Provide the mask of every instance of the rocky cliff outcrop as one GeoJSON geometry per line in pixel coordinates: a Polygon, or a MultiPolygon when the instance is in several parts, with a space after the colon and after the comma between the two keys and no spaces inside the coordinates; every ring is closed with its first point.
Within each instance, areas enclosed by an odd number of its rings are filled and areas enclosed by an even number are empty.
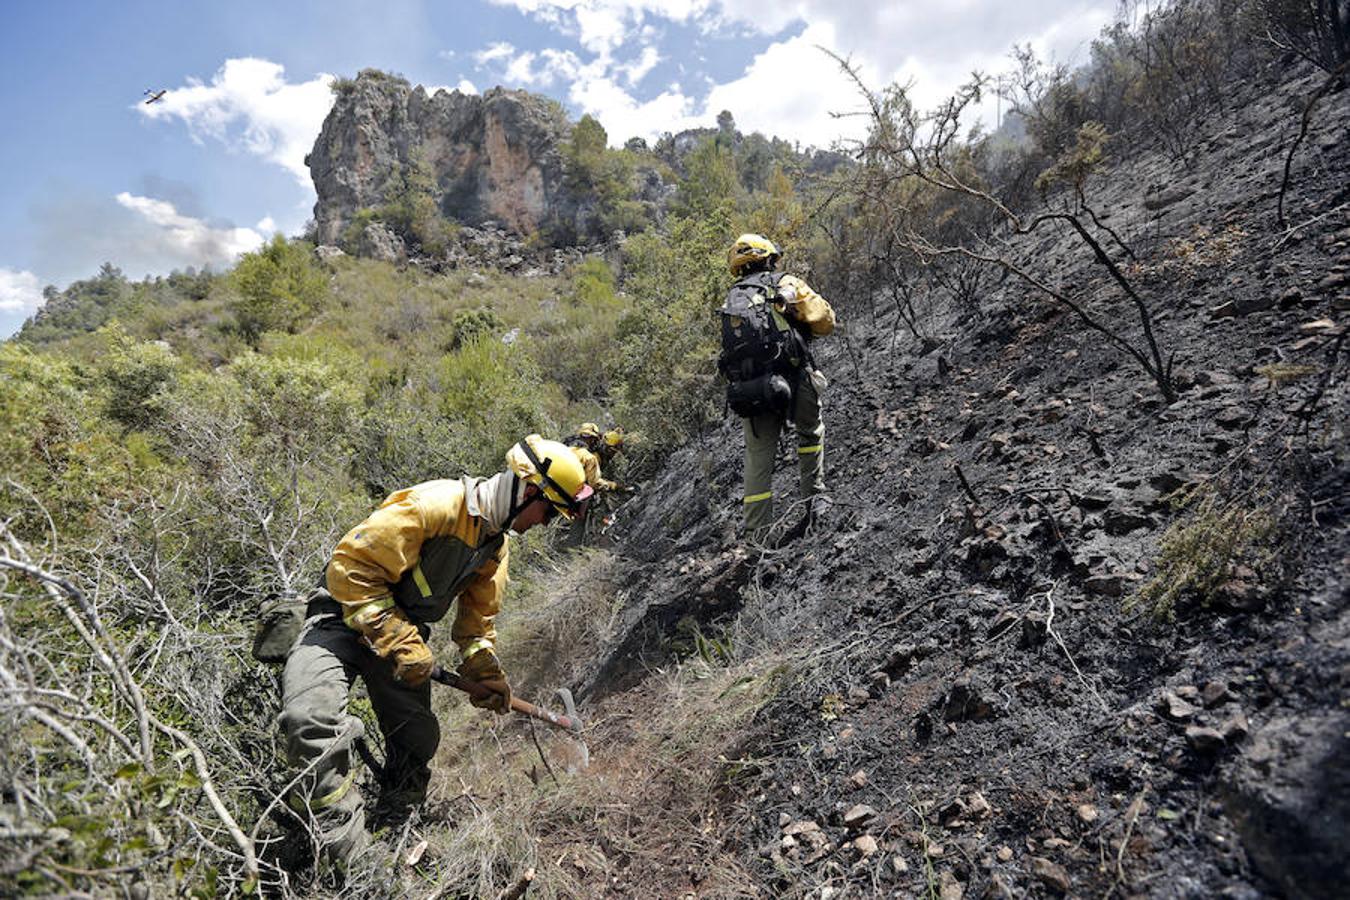
{"type": "Polygon", "coordinates": [[[318,196],[314,211],[319,242],[335,244],[358,211],[387,205],[411,175],[428,182],[432,196],[444,216],[470,226],[495,221],[520,234],[533,234],[566,214],[560,190],[563,168],[559,147],[570,127],[562,108],[551,100],[525,92],[496,88],[478,96],[440,90],[431,95],[403,79],[366,69],[355,80],[338,82],[338,96],[307,161],[318,196]]]}

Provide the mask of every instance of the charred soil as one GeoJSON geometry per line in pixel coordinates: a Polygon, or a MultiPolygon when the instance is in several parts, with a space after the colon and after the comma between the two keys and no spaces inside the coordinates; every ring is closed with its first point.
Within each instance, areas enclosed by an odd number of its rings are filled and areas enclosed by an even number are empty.
{"type": "MultiPolygon", "coordinates": [[[[1350,567],[1345,315],[1350,299],[1350,90],[1333,95],[1294,164],[1285,228],[1275,226],[1275,205],[1296,102],[1316,86],[1311,74],[1258,93],[1213,127],[1189,171],[1152,152],[1124,159],[1105,177],[1098,203],[1139,254],[1132,277],[1154,302],[1158,326],[1176,353],[1178,399],[1168,405],[1145,376],[1070,316],[1009,278],[981,298],[978,309],[945,308],[934,341],[913,340],[890,312],[864,298],[835,298],[844,327],[817,352],[832,382],[825,405],[831,512],[806,535],[768,552],[737,544],[741,443],[736,420],[681,451],[621,514],[616,581],[624,585],[604,663],[576,685],[596,715],[595,744],[621,746],[625,718],[651,710],[653,678],[700,654],[708,665],[789,649],[792,671],[745,727],[721,737],[712,820],[674,817],[680,787],[629,798],[628,837],[667,833],[663,854],[621,853],[596,893],[791,896],[1335,896],[1350,874],[1350,716],[1345,707],[1350,648],[1345,576],[1350,567]],[[709,877],[712,858],[735,862],[709,877]]],[[[1064,233],[1038,247],[1116,328],[1131,330],[1104,271],[1064,233]]],[[[777,496],[793,497],[796,453],[782,454],[777,496]]]]}

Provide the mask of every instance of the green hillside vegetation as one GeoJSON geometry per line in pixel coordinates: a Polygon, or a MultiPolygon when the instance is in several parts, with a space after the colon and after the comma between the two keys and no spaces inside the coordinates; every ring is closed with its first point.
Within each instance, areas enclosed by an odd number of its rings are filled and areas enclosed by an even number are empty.
{"type": "MultiPolygon", "coordinates": [[[[771,191],[748,191],[709,138],[680,183],[681,213],[631,236],[619,258],[590,257],[562,276],[516,277],[492,271],[438,274],[347,256],[319,263],[307,241],[278,237],[228,270],[131,281],[113,266],[50,296],[47,309],[0,349],[0,461],[6,557],[69,574],[80,597],[8,580],[6,634],[24,635],[22,653],[109,728],[147,736],[108,755],[63,728],[53,731],[36,721],[2,739],[7,760],[38,746],[48,756],[31,796],[70,837],[48,852],[73,869],[93,871],[163,856],[163,872],[210,895],[222,860],[164,852],[190,845],[204,778],[184,752],[183,727],[204,751],[230,807],[251,826],[285,767],[271,726],[278,700],[274,682],[247,657],[248,637],[258,606],[286,591],[303,592],[314,582],[336,537],[389,491],[430,478],[499,472],[505,448],[528,432],[562,438],[582,420],[622,423],[635,437],[628,472],[650,471],[664,452],[722,413],[714,373],[716,308],[727,285],[724,248],[737,230],[767,226],[798,200],[790,179],[779,174],[771,191]],[[84,644],[67,623],[88,615],[84,644]]],[[[604,228],[637,226],[619,188],[631,151],[607,151],[602,132],[575,153],[573,172],[599,195],[604,228]]],[[[549,537],[530,537],[513,572],[528,591],[532,562],[549,537]]],[[[32,869],[4,876],[13,890],[50,889],[49,877],[32,869]]],[[[418,228],[416,204],[405,222],[418,228]]]]}

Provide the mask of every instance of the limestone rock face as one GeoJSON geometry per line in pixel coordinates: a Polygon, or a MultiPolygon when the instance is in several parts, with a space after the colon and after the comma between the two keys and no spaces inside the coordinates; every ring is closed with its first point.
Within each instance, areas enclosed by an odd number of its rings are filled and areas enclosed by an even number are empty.
{"type": "Polygon", "coordinates": [[[563,110],[553,101],[527,92],[495,88],[480,96],[440,90],[431,95],[399,78],[368,69],[353,81],[340,83],[338,97],[307,160],[318,196],[315,218],[319,243],[337,243],[345,227],[360,209],[383,206],[406,174],[419,168],[430,177],[436,202],[444,216],[470,226],[497,221],[516,234],[529,235],[571,215],[561,207],[562,160],[559,146],[571,130],[563,110]]]}

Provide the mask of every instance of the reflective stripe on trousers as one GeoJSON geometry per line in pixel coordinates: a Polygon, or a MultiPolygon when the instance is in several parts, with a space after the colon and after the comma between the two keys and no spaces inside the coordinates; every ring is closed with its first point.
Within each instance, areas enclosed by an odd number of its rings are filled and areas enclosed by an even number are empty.
{"type": "MultiPolygon", "coordinates": [[[[752,531],[766,527],[773,523],[772,478],[779,435],[787,423],[787,416],[768,414],[744,419],[745,455],[744,519],[746,530],[752,531]]],[[[824,429],[821,419],[819,398],[809,378],[803,377],[791,412],[797,436],[800,492],[804,498],[824,491],[824,460],[823,443],[824,429]]]]}

